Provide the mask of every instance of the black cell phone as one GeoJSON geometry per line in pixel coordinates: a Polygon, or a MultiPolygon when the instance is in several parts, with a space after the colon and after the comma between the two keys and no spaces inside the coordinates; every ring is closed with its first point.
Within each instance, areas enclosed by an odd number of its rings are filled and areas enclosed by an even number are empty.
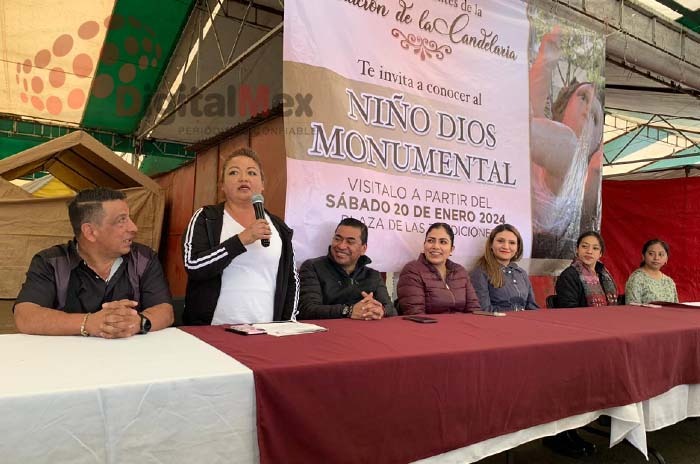
{"type": "Polygon", "coordinates": [[[425,316],[414,315],[412,316],[404,316],[403,318],[404,320],[408,320],[419,323],[437,323],[437,319],[425,316]]]}

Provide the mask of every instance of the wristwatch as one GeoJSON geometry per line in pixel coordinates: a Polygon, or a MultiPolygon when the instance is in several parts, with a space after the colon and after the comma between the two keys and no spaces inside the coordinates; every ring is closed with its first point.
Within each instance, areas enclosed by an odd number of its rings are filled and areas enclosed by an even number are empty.
{"type": "Polygon", "coordinates": [[[139,334],[146,334],[150,331],[152,326],[151,322],[147,317],[140,313],[139,312],[140,320],[140,329],[139,334]]]}
{"type": "Polygon", "coordinates": [[[351,317],[353,309],[352,305],[345,305],[343,308],[341,313],[342,317],[346,317],[347,318],[351,317]]]}

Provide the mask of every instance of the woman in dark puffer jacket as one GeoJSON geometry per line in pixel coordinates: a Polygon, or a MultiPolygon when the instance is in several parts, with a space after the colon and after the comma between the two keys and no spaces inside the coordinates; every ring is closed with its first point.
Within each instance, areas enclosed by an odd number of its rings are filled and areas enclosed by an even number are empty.
{"type": "Polygon", "coordinates": [[[423,251],[417,260],[407,263],[401,272],[397,287],[400,314],[430,314],[460,312],[468,312],[480,309],[477,296],[472,286],[466,269],[448,259],[454,249],[454,234],[450,226],[444,223],[435,223],[430,226],[426,234],[423,251]]]}

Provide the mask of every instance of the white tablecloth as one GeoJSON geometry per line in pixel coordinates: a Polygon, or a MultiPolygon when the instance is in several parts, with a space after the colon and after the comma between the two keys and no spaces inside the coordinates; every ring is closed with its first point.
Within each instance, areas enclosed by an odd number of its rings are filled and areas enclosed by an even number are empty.
{"type": "Polygon", "coordinates": [[[255,397],[252,371],[237,361],[196,338],[173,328],[121,340],[106,340],[97,338],[0,335],[0,463],[174,463],[258,462],[258,455],[255,422],[255,397]]]}
{"type": "Polygon", "coordinates": [[[415,462],[423,464],[439,464],[470,463],[515,447],[533,440],[583,426],[593,421],[602,415],[609,415],[611,419],[610,448],[626,439],[647,457],[646,432],[657,430],[674,424],[687,418],[700,416],[700,385],[680,385],[662,394],[643,402],[586,413],[566,418],[497,437],[415,462]]]}

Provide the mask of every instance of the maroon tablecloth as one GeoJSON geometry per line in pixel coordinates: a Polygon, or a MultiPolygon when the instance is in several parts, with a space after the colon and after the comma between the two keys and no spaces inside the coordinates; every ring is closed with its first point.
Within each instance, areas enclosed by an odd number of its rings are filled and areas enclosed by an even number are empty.
{"type": "Polygon", "coordinates": [[[220,327],[186,327],[187,331],[249,366],[254,372],[261,463],[378,463],[401,463],[427,457],[521,429],[589,411],[641,401],[667,391],[675,385],[700,383],[700,309],[682,308],[647,309],[630,306],[600,309],[546,310],[512,313],[505,317],[490,317],[467,314],[439,315],[437,324],[419,324],[397,318],[369,322],[348,320],[313,321],[328,328],[328,332],[290,337],[242,336],[226,332],[220,327]]]}

